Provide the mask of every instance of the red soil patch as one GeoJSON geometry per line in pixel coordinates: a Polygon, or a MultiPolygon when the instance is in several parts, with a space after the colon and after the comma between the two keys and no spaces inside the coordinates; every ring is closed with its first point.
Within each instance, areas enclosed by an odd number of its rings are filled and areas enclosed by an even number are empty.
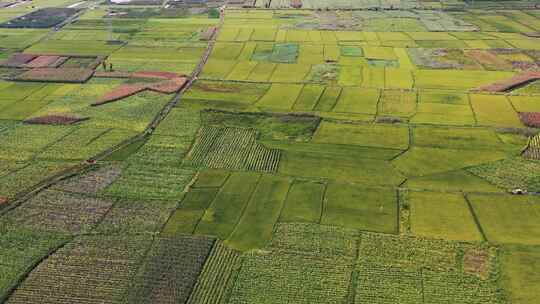
{"type": "Polygon", "coordinates": [[[6,204],[8,201],[8,199],[4,197],[0,197],[0,206],[6,204]]]}
{"type": "Polygon", "coordinates": [[[37,57],[37,55],[29,54],[23,54],[19,53],[13,55],[8,59],[4,61],[0,62],[0,66],[11,67],[22,67],[27,63],[31,61],[37,57]]]}
{"type": "Polygon", "coordinates": [[[46,115],[25,120],[24,122],[28,124],[32,124],[55,125],[69,125],[77,123],[88,119],[89,118],[84,118],[72,116],[60,115],[46,115]]]}
{"type": "Polygon", "coordinates": [[[302,8],[303,5],[302,0],[290,0],[292,1],[290,3],[291,7],[295,8],[299,9],[297,8],[302,8]]]}
{"type": "MultiPolygon", "coordinates": [[[[50,67],[56,64],[61,58],[60,56],[39,56],[27,63],[25,66],[31,68],[41,68],[50,67]]],[[[67,61],[67,57],[63,57],[66,58],[67,61]]]]}
{"type": "Polygon", "coordinates": [[[483,250],[474,249],[470,249],[465,251],[463,259],[463,268],[464,272],[476,275],[483,279],[487,279],[489,275],[489,255],[487,251],[483,250]]]}
{"type": "Polygon", "coordinates": [[[55,82],[78,83],[83,83],[92,77],[94,72],[92,69],[76,68],[35,68],[20,75],[15,78],[15,80],[24,81],[32,81],[55,82]]]}
{"type": "Polygon", "coordinates": [[[138,72],[134,72],[132,75],[133,78],[146,78],[167,79],[172,79],[182,77],[186,75],[180,75],[175,73],[169,72],[149,71],[140,71],[138,72]]]}
{"type": "Polygon", "coordinates": [[[122,99],[133,95],[146,90],[147,86],[143,84],[123,84],[110,91],[97,102],[92,104],[92,106],[96,106],[101,105],[122,99]]]}
{"type": "Polygon", "coordinates": [[[132,77],[132,73],[128,72],[118,71],[107,72],[99,71],[101,72],[96,72],[94,73],[94,77],[103,78],[130,78],[132,77]]]}
{"type": "Polygon", "coordinates": [[[155,91],[160,93],[169,94],[174,93],[178,91],[183,88],[187,81],[187,79],[185,78],[176,78],[168,81],[162,82],[149,86],[148,87],[149,90],[155,91]]]}
{"type": "Polygon", "coordinates": [[[524,125],[535,128],[540,128],[540,112],[522,112],[518,114],[520,115],[519,116],[524,125]]]}
{"type": "Polygon", "coordinates": [[[503,92],[508,91],[520,86],[536,80],[540,79],[540,72],[530,71],[532,72],[526,72],[516,75],[509,79],[493,83],[489,85],[483,86],[475,90],[483,91],[494,92],[503,92]]]}
{"type": "Polygon", "coordinates": [[[187,78],[183,77],[177,77],[170,80],[165,81],[152,84],[124,84],[117,87],[109,92],[98,101],[91,106],[97,106],[116,101],[133,95],[147,90],[165,94],[169,94],[174,93],[178,91],[184,87],[187,82],[187,78]]]}

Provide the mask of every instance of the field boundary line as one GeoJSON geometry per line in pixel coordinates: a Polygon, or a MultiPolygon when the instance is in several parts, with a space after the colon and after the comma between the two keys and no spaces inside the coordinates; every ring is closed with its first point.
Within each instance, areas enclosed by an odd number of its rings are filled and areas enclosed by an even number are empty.
{"type": "MultiPolygon", "coordinates": [[[[196,234],[197,228],[199,227],[200,223],[206,212],[212,205],[215,201],[218,196],[223,189],[225,185],[230,178],[231,174],[228,174],[226,178],[223,183],[219,188],[215,195],[212,199],[211,201],[205,209],[201,217],[199,218],[194,226],[193,230],[193,234],[196,234]]],[[[181,207],[181,203],[183,200],[179,203],[177,210],[181,207]]],[[[169,219],[168,218],[167,223],[170,219],[170,216],[169,219]]]]}
{"type": "Polygon", "coordinates": [[[259,173],[257,178],[257,182],[255,186],[251,192],[248,199],[244,204],[241,211],[240,215],[233,228],[229,234],[225,239],[225,240],[229,240],[229,238],[233,235],[237,228],[239,223],[240,223],[244,216],[246,211],[251,204],[254,196],[261,182],[262,177],[262,173],[259,173]]]}
{"type": "Polygon", "coordinates": [[[324,188],[321,201],[320,215],[319,216],[318,224],[322,225],[322,221],[326,207],[327,195],[327,193],[329,185],[328,181],[325,181],[324,184],[325,187],[324,188]]]}
{"type": "Polygon", "coordinates": [[[475,212],[471,202],[470,201],[466,193],[464,191],[463,193],[463,197],[465,200],[471,214],[479,232],[484,242],[488,242],[488,240],[485,233],[475,212]]]}
{"type": "Polygon", "coordinates": [[[35,269],[46,260],[48,259],[57,252],[66,246],[67,244],[72,242],[77,236],[71,236],[65,240],[57,246],[53,248],[48,253],[41,257],[37,260],[29,265],[25,270],[25,273],[17,279],[17,280],[11,288],[9,288],[3,297],[0,297],[0,303],[6,303],[16,291],[30,275],[33,270],[35,269]]]}
{"type": "Polygon", "coordinates": [[[280,208],[279,214],[277,218],[276,222],[274,222],[272,230],[273,234],[276,232],[276,227],[279,222],[281,222],[281,219],[282,213],[285,208],[285,206],[287,203],[289,195],[294,184],[297,180],[293,178],[289,178],[290,180],[288,189],[282,204],[280,208]]]}

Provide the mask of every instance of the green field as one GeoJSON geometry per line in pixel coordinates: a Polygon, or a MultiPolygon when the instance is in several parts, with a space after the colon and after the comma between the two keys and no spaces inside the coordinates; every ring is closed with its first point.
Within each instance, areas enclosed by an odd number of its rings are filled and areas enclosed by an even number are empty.
{"type": "Polygon", "coordinates": [[[0,0],[0,304],[65,303],[304,304],[537,304],[540,300],[540,83],[540,11],[535,1],[316,0],[186,1],[147,0],[111,1],[41,0],[0,0]]]}

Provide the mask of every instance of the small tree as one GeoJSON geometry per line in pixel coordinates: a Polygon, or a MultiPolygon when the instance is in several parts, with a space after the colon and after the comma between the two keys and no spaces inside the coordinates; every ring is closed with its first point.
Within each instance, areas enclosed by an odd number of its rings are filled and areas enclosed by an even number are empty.
{"type": "Polygon", "coordinates": [[[208,11],[208,17],[212,19],[216,19],[220,18],[220,13],[219,9],[215,8],[213,8],[208,11]]]}

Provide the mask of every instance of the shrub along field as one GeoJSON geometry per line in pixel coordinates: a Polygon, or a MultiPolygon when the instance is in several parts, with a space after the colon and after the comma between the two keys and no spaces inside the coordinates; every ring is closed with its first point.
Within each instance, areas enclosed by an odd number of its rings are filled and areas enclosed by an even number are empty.
{"type": "Polygon", "coordinates": [[[221,14],[217,8],[225,1],[134,1],[127,4],[65,0],[12,1],[15,5],[0,5],[0,303],[169,303],[214,304],[288,303],[535,304],[539,301],[540,209],[540,86],[534,75],[540,72],[540,14],[529,1],[436,1],[264,0],[231,2],[221,14]]]}

